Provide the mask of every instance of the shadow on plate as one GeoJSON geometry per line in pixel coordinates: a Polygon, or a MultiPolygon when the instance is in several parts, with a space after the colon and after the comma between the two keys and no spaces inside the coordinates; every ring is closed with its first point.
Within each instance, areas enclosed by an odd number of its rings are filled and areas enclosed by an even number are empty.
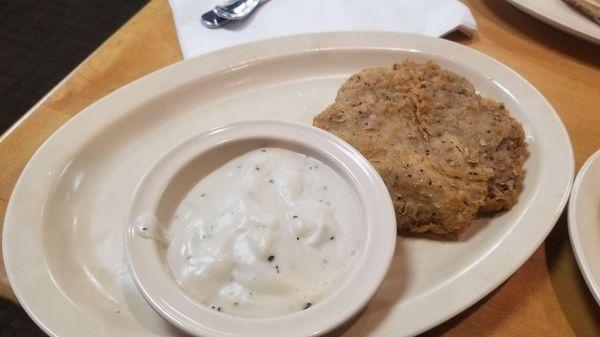
{"type": "Polygon", "coordinates": [[[499,211],[497,212],[482,212],[477,215],[471,222],[467,229],[457,237],[446,237],[437,235],[429,232],[423,233],[415,233],[405,232],[400,234],[400,236],[408,238],[417,239],[423,239],[450,243],[455,242],[462,242],[469,241],[473,237],[481,230],[485,227],[489,225],[489,222],[494,218],[499,217],[506,211],[499,211]]]}
{"type": "Polygon", "coordinates": [[[142,326],[147,330],[156,335],[164,334],[165,336],[186,337],[193,337],[191,335],[173,325],[153,310],[151,306],[147,303],[135,285],[133,279],[129,278],[123,278],[122,288],[123,294],[133,318],[142,326]]]}
{"type": "Polygon", "coordinates": [[[342,325],[324,336],[329,337],[341,336],[348,337],[360,337],[368,335],[373,332],[376,328],[390,313],[390,309],[403,295],[406,289],[408,283],[407,274],[408,268],[405,249],[403,242],[403,238],[399,236],[397,241],[393,259],[389,270],[381,286],[376,293],[365,309],[342,325]]]}

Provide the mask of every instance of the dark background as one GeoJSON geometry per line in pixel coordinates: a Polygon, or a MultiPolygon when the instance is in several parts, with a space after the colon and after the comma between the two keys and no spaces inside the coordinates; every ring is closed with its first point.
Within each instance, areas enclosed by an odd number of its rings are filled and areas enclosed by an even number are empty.
{"type": "Polygon", "coordinates": [[[0,0],[0,134],[5,131],[84,59],[149,1],[147,0],[0,0]]]}
{"type": "MultiPolygon", "coordinates": [[[[4,132],[102,43],[149,1],[147,0],[0,0],[0,134],[4,132]]],[[[0,337],[17,337],[46,336],[27,316],[21,307],[0,299],[0,337]]]]}

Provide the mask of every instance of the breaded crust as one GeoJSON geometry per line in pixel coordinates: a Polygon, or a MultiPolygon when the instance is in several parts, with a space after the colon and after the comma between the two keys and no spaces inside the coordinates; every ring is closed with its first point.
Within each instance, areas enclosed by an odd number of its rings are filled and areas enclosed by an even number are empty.
{"type": "Polygon", "coordinates": [[[335,134],[357,148],[375,167],[385,181],[394,203],[399,228],[413,232],[432,232],[443,236],[454,237],[463,232],[480,210],[489,211],[508,209],[516,202],[525,154],[523,126],[510,116],[504,105],[478,95],[469,81],[432,63],[420,64],[407,60],[390,68],[366,69],[350,77],[340,89],[334,103],[314,118],[314,125],[335,134]]]}

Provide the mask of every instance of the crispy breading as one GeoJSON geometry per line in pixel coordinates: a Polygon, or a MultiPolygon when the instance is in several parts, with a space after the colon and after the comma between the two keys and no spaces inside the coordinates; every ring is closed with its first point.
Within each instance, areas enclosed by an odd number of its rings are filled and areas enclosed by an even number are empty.
{"type": "Polygon", "coordinates": [[[339,90],[335,102],[314,119],[314,125],[335,134],[357,148],[377,169],[387,186],[394,203],[399,228],[413,232],[431,232],[448,237],[455,237],[466,229],[478,211],[492,211],[510,208],[517,201],[519,180],[522,174],[525,155],[524,131],[521,125],[511,117],[503,104],[481,97],[468,80],[433,63],[419,64],[407,60],[390,68],[366,69],[350,77],[339,90]]]}

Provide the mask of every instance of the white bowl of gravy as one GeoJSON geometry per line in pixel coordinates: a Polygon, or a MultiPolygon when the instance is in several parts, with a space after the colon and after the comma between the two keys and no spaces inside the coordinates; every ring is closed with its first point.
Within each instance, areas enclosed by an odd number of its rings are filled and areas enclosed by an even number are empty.
{"type": "Polygon", "coordinates": [[[199,336],[313,336],[329,332],[359,313],[366,305],[382,282],[392,260],[396,239],[396,220],[391,200],[383,181],[372,166],[357,150],[333,135],[308,125],[270,120],[257,120],[223,125],[184,141],[156,162],[140,180],[129,208],[125,233],[125,250],[130,271],[139,290],[155,310],[170,322],[189,333],[199,336]]]}

